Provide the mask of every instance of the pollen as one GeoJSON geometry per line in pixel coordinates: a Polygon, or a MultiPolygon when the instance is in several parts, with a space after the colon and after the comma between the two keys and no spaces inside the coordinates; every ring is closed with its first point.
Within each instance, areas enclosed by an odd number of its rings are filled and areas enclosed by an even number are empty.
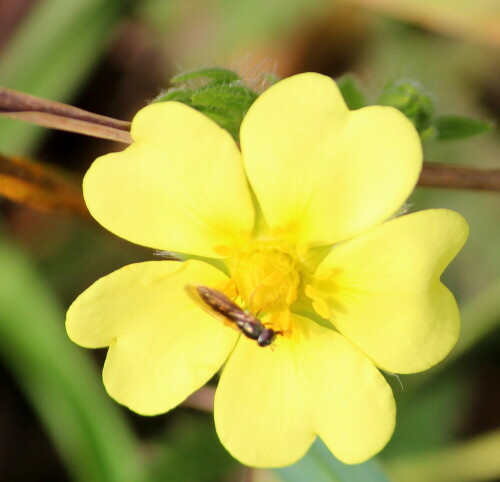
{"type": "Polygon", "coordinates": [[[301,278],[300,264],[293,251],[277,243],[259,243],[254,243],[240,251],[227,261],[231,274],[239,295],[246,306],[254,313],[264,313],[275,314],[288,310],[291,304],[297,299],[301,278]]]}

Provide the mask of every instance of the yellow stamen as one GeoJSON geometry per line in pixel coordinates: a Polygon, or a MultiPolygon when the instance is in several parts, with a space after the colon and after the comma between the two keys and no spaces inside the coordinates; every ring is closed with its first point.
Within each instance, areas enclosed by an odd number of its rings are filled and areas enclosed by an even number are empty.
{"type": "Polygon", "coordinates": [[[265,242],[255,242],[241,250],[228,260],[228,265],[237,290],[243,302],[254,313],[267,313],[273,315],[270,322],[275,329],[286,331],[290,328],[289,313],[289,307],[297,299],[301,278],[301,269],[295,253],[281,243],[265,242]]]}

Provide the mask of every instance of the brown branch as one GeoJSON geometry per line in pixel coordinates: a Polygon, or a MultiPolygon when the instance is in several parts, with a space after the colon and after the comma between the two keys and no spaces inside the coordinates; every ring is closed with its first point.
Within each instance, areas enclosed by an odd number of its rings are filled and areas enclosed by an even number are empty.
{"type": "MultiPolygon", "coordinates": [[[[10,89],[0,88],[0,115],[38,124],[43,126],[131,144],[132,140],[129,133],[131,123],[99,115],[61,103],[47,100],[10,89]]],[[[418,184],[419,186],[430,187],[495,191],[500,191],[500,169],[489,169],[425,162],[418,184]]]]}
{"type": "Polygon", "coordinates": [[[489,191],[500,191],[500,169],[496,168],[486,169],[488,168],[477,168],[469,166],[464,166],[433,163],[425,162],[418,182],[418,186],[457,189],[467,189],[489,191]]]}
{"type": "Polygon", "coordinates": [[[0,88],[0,115],[28,122],[47,127],[130,144],[132,140],[129,133],[131,123],[92,113],[66,104],[48,100],[6,88],[0,88]]]}

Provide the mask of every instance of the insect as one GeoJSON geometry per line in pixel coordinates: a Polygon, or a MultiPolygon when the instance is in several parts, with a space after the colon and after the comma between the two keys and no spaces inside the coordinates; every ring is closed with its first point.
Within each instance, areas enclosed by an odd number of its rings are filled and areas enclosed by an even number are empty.
{"type": "Polygon", "coordinates": [[[259,346],[263,347],[271,345],[279,332],[267,327],[255,316],[247,310],[243,309],[221,292],[211,288],[199,285],[186,285],[185,289],[190,297],[209,313],[225,322],[235,323],[243,335],[252,340],[256,340],[259,346]]]}

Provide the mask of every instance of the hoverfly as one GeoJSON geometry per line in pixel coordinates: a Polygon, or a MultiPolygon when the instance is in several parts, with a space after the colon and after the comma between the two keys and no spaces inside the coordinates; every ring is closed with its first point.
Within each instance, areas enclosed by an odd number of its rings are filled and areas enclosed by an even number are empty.
{"type": "Polygon", "coordinates": [[[259,346],[263,347],[271,345],[280,332],[264,326],[262,322],[248,310],[244,310],[230,299],[223,293],[211,288],[199,285],[186,285],[185,289],[189,296],[210,314],[220,319],[226,323],[228,322],[233,323],[238,327],[239,331],[249,339],[256,340],[259,346]]]}

